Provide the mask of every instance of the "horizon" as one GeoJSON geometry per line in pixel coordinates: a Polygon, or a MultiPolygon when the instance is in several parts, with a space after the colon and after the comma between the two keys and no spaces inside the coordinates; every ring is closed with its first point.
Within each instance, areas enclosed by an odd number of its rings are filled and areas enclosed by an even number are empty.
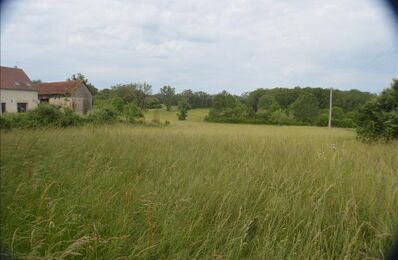
{"type": "Polygon", "coordinates": [[[206,4],[175,1],[167,5],[160,1],[132,2],[121,1],[109,3],[105,1],[93,7],[89,1],[72,2],[30,1],[6,2],[1,11],[1,65],[9,67],[17,66],[25,71],[31,79],[45,82],[62,81],[77,73],[82,73],[98,89],[109,88],[117,84],[140,83],[146,82],[152,85],[154,94],[164,85],[175,87],[177,92],[187,89],[215,94],[224,90],[236,95],[262,88],[274,88],[315,87],[345,90],[355,89],[372,93],[379,93],[390,85],[391,80],[398,75],[398,29],[385,5],[368,0],[360,3],[340,1],[329,3],[325,1],[306,1],[300,4],[288,4],[275,1],[258,2],[225,2],[206,4]]]}

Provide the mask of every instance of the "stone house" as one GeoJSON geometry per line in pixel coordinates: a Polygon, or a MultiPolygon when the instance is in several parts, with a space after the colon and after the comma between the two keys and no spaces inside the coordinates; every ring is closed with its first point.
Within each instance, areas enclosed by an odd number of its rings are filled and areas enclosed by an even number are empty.
{"type": "Polygon", "coordinates": [[[15,67],[13,68],[0,66],[0,98],[1,104],[0,113],[11,112],[24,112],[28,110],[36,108],[39,102],[38,97],[38,92],[32,88],[32,82],[23,70],[19,68],[15,67]]]}
{"type": "Polygon", "coordinates": [[[83,81],[67,81],[63,82],[56,82],[42,83],[33,85],[33,89],[38,91],[38,97],[41,103],[47,103],[58,106],[66,107],[70,108],[77,113],[84,114],[89,113],[92,109],[92,95],[90,91],[86,85],[83,81]]]}

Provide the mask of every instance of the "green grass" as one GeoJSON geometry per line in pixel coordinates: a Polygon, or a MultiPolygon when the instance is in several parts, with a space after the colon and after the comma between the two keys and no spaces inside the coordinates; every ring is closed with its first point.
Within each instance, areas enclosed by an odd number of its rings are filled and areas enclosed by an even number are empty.
{"type": "MultiPolygon", "coordinates": [[[[177,121],[176,112],[159,111],[159,119],[172,121],[168,127],[123,126],[77,127],[62,129],[16,130],[1,133],[1,241],[3,250],[21,258],[33,258],[142,259],[191,259],[195,258],[216,259],[354,259],[381,258],[391,243],[398,226],[398,143],[366,145],[356,140],[354,131],[311,127],[280,127],[276,126],[220,124],[201,122],[206,110],[189,111],[188,121],[177,121]]],[[[145,115],[150,121],[152,110],[145,115]]]]}

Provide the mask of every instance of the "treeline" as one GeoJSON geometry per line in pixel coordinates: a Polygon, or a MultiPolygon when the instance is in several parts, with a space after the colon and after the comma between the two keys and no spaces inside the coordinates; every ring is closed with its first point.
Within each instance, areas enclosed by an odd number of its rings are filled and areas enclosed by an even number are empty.
{"type": "MultiPolygon", "coordinates": [[[[202,91],[195,92],[189,89],[176,94],[175,88],[168,86],[162,87],[158,93],[152,94],[152,85],[145,83],[132,83],[128,84],[119,84],[107,89],[100,90],[94,97],[94,107],[112,107],[119,111],[123,111],[123,106],[133,103],[141,110],[147,109],[160,108],[164,105],[168,111],[173,106],[178,106],[179,108],[183,105],[185,109],[202,108],[210,108],[209,114],[205,119],[212,122],[249,123],[291,125],[311,125],[326,126],[328,122],[329,104],[329,89],[315,88],[308,87],[304,88],[296,87],[291,89],[287,88],[261,89],[245,93],[240,96],[233,95],[225,91],[215,96],[202,91]]],[[[333,90],[333,125],[339,127],[355,127],[355,117],[359,107],[376,96],[373,94],[356,90],[343,91],[339,90],[333,90]]]]}
{"type": "MultiPolygon", "coordinates": [[[[329,104],[330,90],[319,88],[304,88],[296,87],[292,89],[285,88],[261,89],[246,93],[241,96],[235,96],[225,91],[219,94],[214,96],[212,106],[206,119],[213,122],[253,123],[266,124],[293,125],[311,125],[326,126],[328,122],[329,104]]],[[[373,94],[356,90],[343,91],[339,90],[333,90],[333,118],[332,125],[340,127],[354,127],[356,114],[360,107],[375,96],[373,94]]]]}
{"type": "Polygon", "coordinates": [[[169,111],[172,106],[178,106],[179,102],[182,101],[186,102],[190,108],[211,108],[213,95],[200,91],[196,93],[189,89],[185,90],[180,93],[176,93],[175,88],[168,86],[161,88],[159,93],[153,94],[151,85],[146,83],[131,83],[127,84],[119,84],[99,91],[94,97],[94,105],[98,107],[108,106],[111,104],[127,104],[132,103],[142,110],[146,109],[161,108],[163,103],[169,111]]]}

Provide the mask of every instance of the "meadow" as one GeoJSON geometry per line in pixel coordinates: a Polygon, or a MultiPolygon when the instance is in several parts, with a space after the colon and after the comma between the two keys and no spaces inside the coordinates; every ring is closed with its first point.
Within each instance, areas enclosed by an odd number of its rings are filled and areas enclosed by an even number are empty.
{"type": "Polygon", "coordinates": [[[189,110],[188,121],[177,121],[176,111],[148,111],[145,116],[149,121],[155,116],[162,121],[169,120],[171,125],[156,127],[123,125],[70,127],[65,129],[36,129],[1,132],[1,250],[22,259],[215,259],[381,259],[391,244],[398,229],[398,143],[361,144],[353,130],[312,127],[221,124],[202,122],[207,110],[189,110]]]}

